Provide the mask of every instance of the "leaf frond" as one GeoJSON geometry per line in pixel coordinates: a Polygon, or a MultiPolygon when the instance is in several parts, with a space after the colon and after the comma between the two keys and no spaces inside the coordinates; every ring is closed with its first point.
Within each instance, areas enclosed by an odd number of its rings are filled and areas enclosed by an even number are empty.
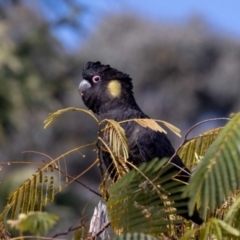
{"type": "Polygon", "coordinates": [[[19,215],[17,220],[8,220],[7,223],[13,228],[15,228],[22,231],[29,231],[35,235],[38,236],[42,233],[46,234],[49,230],[49,229],[53,227],[58,219],[58,216],[56,215],[45,212],[30,212],[27,214],[23,214],[23,213],[19,215]]]}
{"type": "Polygon", "coordinates": [[[99,121],[98,120],[92,112],[92,111],[84,109],[72,107],[64,109],[61,109],[53,113],[49,114],[49,116],[47,118],[44,122],[44,129],[48,127],[53,121],[61,115],[65,113],[70,111],[74,111],[86,113],[92,117],[98,124],[99,121]]]}
{"type": "Polygon", "coordinates": [[[167,132],[158,124],[157,123],[155,120],[151,119],[132,119],[136,122],[141,126],[145,128],[150,128],[151,130],[161,132],[167,134],[167,132]]]}
{"type": "Polygon", "coordinates": [[[111,238],[111,240],[130,240],[128,239],[135,240],[156,240],[159,238],[153,237],[153,236],[142,233],[137,232],[135,233],[129,233],[123,234],[119,236],[114,236],[116,237],[111,238]]]}
{"type": "Polygon", "coordinates": [[[124,158],[122,162],[121,160],[122,158],[120,154],[120,156],[116,156],[113,152],[112,150],[107,144],[101,137],[98,137],[99,141],[103,144],[104,149],[101,150],[103,151],[107,151],[110,155],[113,162],[112,161],[112,165],[114,165],[114,169],[116,169],[116,178],[121,178],[125,173],[129,171],[129,169],[126,164],[126,160],[124,158]]]}
{"type": "Polygon", "coordinates": [[[175,126],[165,121],[161,120],[152,119],[144,118],[137,118],[135,119],[131,119],[120,121],[119,124],[120,124],[133,121],[138,123],[140,125],[145,128],[147,127],[153,130],[153,131],[157,131],[162,132],[166,134],[167,134],[166,130],[161,127],[157,122],[161,123],[165,126],[175,134],[180,137],[181,137],[180,132],[182,131],[175,126]]]}
{"type": "Polygon", "coordinates": [[[126,162],[129,156],[128,153],[128,147],[127,140],[124,129],[121,127],[119,123],[113,120],[107,119],[106,119],[102,121],[101,124],[107,122],[107,124],[101,130],[102,133],[106,140],[105,142],[108,143],[109,146],[113,154],[118,158],[123,158],[125,162],[126,162]]]}
{"type": "Polygon", "coordinates": [[[238,229],[240,229],[240,189],[239,191],[238,189],[237,194],[231,194],[233,199],[232,198],[232,202],[229,204],[224,212],[225,213],[223,219],[226,223],[231,225],[238,229]]]}
{"type": "Polygon", "coordinates": [[[181,137],[181,130],[175,126],[165,121],[161,120],[156,120],[154,121],[159,122],[166,126],[166,127],[176,135],[180,137],[181,137]]]}
{"type": "Polygon", "coordinates": [[[240,163],[239,165],[240,153],[239,149],[240,141],[240,112],[231,119],[221,131],[216,139],[207,150],[202,161],[198,165],[195,170],[186,189],[185,196],[190,197],[189,206],[190,213],[193,213],[195,204],[198,200],[200,214],[205,220],[209,212],[211,215],[227,200],[230,194],[231,193],[236,192],[240,185],[239,178],[240,180],[240,163]]]}
{"type": "MultiPolygon", "coordinates": [[[[57,163],[60,159],[64,159],[64,157],[71,153],[83,148],[96,145],[96,143],[91,143],[71,150],[65,153],[54,159],[40,168],[33,174],[31,178],[27,179],[20,187],[12,192],[8,197],[7,204],[0,215],[0,220],[4,220],[7,216],[8,213],[11,209],[11,219],[13,219],[21,213],[27,214],[28,212],[35,211],[41,211],[43,206],[44,206],[48,203],[53,201],[56,193],[60,192],[63,188],[60,184],[60,175],[55,172],[60,171],[60,167],[57,163]]],[[[89,168],[80,174],[84,174],[89,168]]],[[[66,185],[70,184],[68,182],[66,185]]],[[[71,182],[75,180],[73,179],[71,182]]]]}
{"type": "Polygon", "coordinates": [[[179,149],[178,154],[187,168],[192,171],[194,170],[196,166],[202,159],[205,153],[215,140],[223,128],[219,127],[220,128],[215,128],[200,134],[199,136],[190,140],[179,149]]]}
{"type": "Polygon", "coordinates": [[[185,185],[178,181],[174,181],[174,177],[176,172],[172,165],[167,163],[169,159],[155,159],[148,163],[143,163],[138,169],[134,169],[127,173],[123,177],[110,187],[110,198],[107,204],[108,214],[111,220],[111,225],[116,233],[138,232],[140,228],[143,233],[155,235],[162,232],[174,232],[174,224],[181,222],[181,218],[175,215],[186,213],[187,209],[187,202],[182,199],[181,195],[185,185]]]}

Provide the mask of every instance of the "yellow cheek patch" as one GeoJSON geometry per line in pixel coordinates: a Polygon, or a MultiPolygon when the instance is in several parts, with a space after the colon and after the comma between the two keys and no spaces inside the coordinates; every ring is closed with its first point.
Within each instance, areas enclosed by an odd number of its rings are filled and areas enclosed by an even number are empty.
{"type": "Polygon", "coordinates": [[[119,97],[121,94],[121,83],[117,80],[111,80],[108,85],[107,88],[110,95],[110,96],[115,97],[119,97]]]}

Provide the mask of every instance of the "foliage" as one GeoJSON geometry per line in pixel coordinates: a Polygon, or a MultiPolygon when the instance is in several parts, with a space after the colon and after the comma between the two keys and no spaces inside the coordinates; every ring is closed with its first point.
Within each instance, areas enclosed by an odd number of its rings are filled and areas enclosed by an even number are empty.
{"type": "MultiPolygon", "coordinates": [[[[172,176],[163,177],[161,169],[164,165],[164,161],[154,161],[148,164],[143,164],[139,169],[131,171],[110,188],[110,199],[108,203],[108,208],[113,227],[116,233],[141,232],[154,235],[158,233],[168,234],[159,238],[164,240],[166,236],[172,236],[168,239],[173,239],[177,236],[183,239],[195,239],[196,235],[201,239],[239,239],[240,235],[239,229],[239,189],[238,191],[239,170],[237,162],[239,161],[240,121],[240,113],[237,113],[224,128],[219,128],[208,131],[193,139],[187,142],[179,151],[182,156],[189,157],[189,166],[194,166],[195,169],[188,186],[184,186],[184,194],[179,194],[174,200],[180,199],[184,196],[189,197],[189,208],[190,214],[195,208],[196,204],[202,216],[206,221],[201,227],[193,227],[186,221],[182,232],[177,231],[173,232],[170,231],[170,222],[163,222],[161,218],[172,214],[165,206],[160,204],[162,200],[153,189],[161,186],[166,192],[169,186],[171,190],[169,196],[174,195],[174,191],[178,191],[180,188],[171,187],[167,181],[172,176]],[[162,207],[161,215],[158,215],[158,209],[162,207]],[[201,156],[196,163],[196,155],[201,156]],[[154,173],[160,178],[151,177],[154,173]],[[148,187],[149,182],[152,184],[153,188],[148,187]],[[157,182],[151,181],[152,178],[157,182]],[[155,203],[154,199],[158,199],[155,203]],[[154,232],[156,226],[157,231],[154,232]],[[166,180],[166,185],[163,184],[166,180]],[[143,177],[139,179],[139,176],[143,177]]],[[[161,196],[165,196],[162,192],[161,196]]]]}
{"type": "Polygon", "coordinates": [[[111,220],[111,225],[116,233],[125,233],[129,232],[133,233],[139,231],[141,228],[141,232],[149,234],[156,235],[162,232],[174,232],[174,225],[181,223],[180,219],[175,216],[178,214],[187,213],[187,208],[178,211],[176,208],[183,207],[183,202],[178,201],[179,196],[181,196],[184,184],[178,181],[168,181],[175,178],[174,177],[176,173],[171,164],[166,164],[169,159],[159,161],[159,159],[156,159],[151,162],[142,164],[138,169],[131,171],[114,184],[110,189],[109,193],[110,197],[107,204],[109,217],[111,220]]]}
{"type": "Polygon", "coordinates": [[[184,163],[192,172],[198,164],[200,162],[206,151],[212,144],[217,137],[219,133],[222,129],[222,127],[220,127],[205,132],[199,135],[199,136],[189,140],[179,149],[178,153],[179,157],[183,160],[184,163]]]}
{"type": "Polygon", "coordinates": [[[49,230],[53,227],[58,219],[58,216],[49,213],[43,212],[28,212],[28,214],[23,214],[23,213],[19,215],[17,220],[8,220],[8,224],[13,228],[15,228],[22,232],[28,231],[37,236],[40,236],[40,234],[47,234],[49,230]]]}
{"type": "Polygon", "coordinates": [[[200,162],[195,171],[186,190],[185,195],[190,198],[189,205],[189,209],[191,213],[193,212],[196,200],[196,199],[200,199],[199,204],[199,210],[203,218],[206,219],[208,213],[213,214],[217,208],[221,207],[222,203],[228,199],[230,195],[236,192],[239,187],[240,170],[239,165],[240,154],[239,150],[240,140],[240,113],[237,113],[219,134],[217,138],[208,149],[205,154],[202,161],[200,162]]]}
{"type": "MultiPolygon", "coordinates": [[[[91,112],[83,109],[73,108],[66,108],[58,111],[50,115],[45,122],[45,128],[62,114],[71,111],[82,112],[88,114],[97,121],[100,131],[105,131],[109,138],[103,139],[98,135],[98,140],[90,145],[109,151],[114,160],[115,168],[120,172],[122,164],[118,159],[122,159],[128,169],[124,172],[116,183],[102,183],[103,192],[108,192],[109,198],[107,203],[109,216],[111,220],[111,226],[116,234],[124,234],[138,232],[149,234],[159,238],[169,237],[169,240],[174,236],[190,239],[198,235],[201,239],[214,238],[221,239],[226,236],[239,237],[238,225],[239,219],[239,198],[237,182],[239,178],[237,163],[239,156],[238,148],[240,136],[240,113],[235,114],[226,126],[208,131],[195,138],[189,140],[185,139],[179,151],[181,157],[188,158],[187,165],[192,167],[194,171],[188,186],[174,178],[177,173],[173,171],[171,162],[167,159],[156,159],[149,163],[144,163],[138,169],[127,161],[127,145],[123,130],[121,126],[122,122],[118,123],[112,120],[106,120],[99,122],[91,112]],[[187,213],[183,206],[189,205],[190,213],[197,207],[206,222],[202,227],[192,227],[191,222],[185,221],[185,227],[178,229],[177,225],[183,221],[179,215],[187,213]],[[188,197],[190,202],[182,201],[183,196],[188,197]],[[128,165],[134,168],[129,170],[128,165]],[[230,179],[227,173],[231,173],[230,179]]],[[[54,198],[55,194],[61,191],[61,186],[54,190],[55,171],[60,171],[60,158],[77,149],[74,149],[44,165],[41,169],[10,195],[7,206],[1,214],[2,219],[6,218],[8,211],[12,208],[12,219],[17,213],[31,214],[31,210],[38,210],[54,198]],[[43,199],[43,190],[46,197],[43,199]]],[[[156,131],[166,131],[161,127],[144,120],[132,119],[144,127],[149,127],[156,131]]],[[[163,124],[178,135],[179,131],[168,123],[163,124]]],[[[57,182],[61,181],[58,176],[57,182]]],[[[103,182],[107,179],[103,177],[103,182]]],[[[82,172],[79,176],[86,173],[82,172]]]]}
{"type": "MultiPolygon", "coordinates": [[[[97,141],[94,143],[79,147],[68,152],[54,159],[50,158],[49,163],[46,163],[33,174],[31,178],[27,179],[21,186],[10,194],[7,204],[1,214],[1,221],[5,220],[10,210],[12,212],[11,219],[13,219],[19,214],[27,214],[33,211],[41,211],[43,206],[50,202],[52,202],[56,194],[60,192],[65,187],[75,180],[77,178],[72,178],[72,181],[68,181],[69,176],[66,175],[61,166],[61,161],[63,161],[66,156],[73,152],[88,146],[95,146],[101,149],[103,148],[99,145],[105,146],[115,160],[114,163],[117,170],[120,174],[122,163],[119,164],[119,159],[123,159],[124,164],[131,164],[127,160],[128,156],[126,139],[124,134],[125,134],[119,123],[112,120],[106,120],[99,122],[93,114],[89,111],[71,107],[73,108],[62,109],[50,115],[45,121],[45,128],[49,126],[52,122],[62,114],[71,111],[83,112],[89,115],[96,120],[99,126],[99,131],[104,131],[109,137],[106,139],[102,139],[99,135],[97,141]],[[62,186],[60,174],[68,177],[62,186]]],[[[165,131],[162,127],[158,126],[156,122],[147,120],[142,120],[134,119],[142,126],[144,121],[144,127],[149,127],[156,131],[165,131]],[[152,123],[156,123],[153,126],[152,123]]],[[[177,134],[179,134],[179,130],[178,130],[170,124],[162,121],[162,123],[177,134]]],[[[109,187],[108,183],[104,184],[104,181],[102,184],[102,192],[107,192],[109,187]]],[[[80,173],[77,177],[81,176],[93,166],[96,162],[86,169],[86,171],[80,173]]],[[[163,174],[167,175],[165,181],[167,182],[169,176],[165,173],[168,169],[167,167],[163,172],[163,174]]],[[[126,165],[126,172],[129,172],[129,167],[126,165]]],[[[166,190],[159,190],[159,194],[163,191],[162,194],[166,190]]],[[[167,199],[163,201],[165,205],[168,200],[167,199]]],[[[178,188],[176,188],[176,191],[181,191],[178,188]]],[[[123,173],[120,177],[121,177],[126,173],[123,173]]],[[[173,207],[170,204],[170,209],[173,207]]],[[[177,181],[176,186],[179,184],[177,181]]],[[[169,198],[173,202],[173,199],[169,198]]],[[[162,167],[162,165],[158,167],[162,167]]],[[[152,168],[148,169],[148,171],[152,168]]]]}
{"type": "MultiPolygon", "coordinates": [[[[54,169],[52,164],[47,164],[41,169],[40,169],[34,174],[32,178],[25,181],[22,186],[12,193],[9,197],[8,202],[8,206],[12,206],[12,212],[11,219],[14,219],[19,212],[26,213],[34,211],[35,209],[42,210],[42,206],[45,206],[48,202],[52,202],[54,198],[55,191],[54,186],[54,177],[53,173],[54,169]]],[[[59,192],[61,189],[60,185],[56,191],[59,192]]],[[[4,218],[6,216],[0,216],[4,218]]]]}
{"type": "Polygon", "coordinates": [[[61,160],[64,162],[65,157],[73,152],[78,151],[83,148],[88,147],[94,145],[94,143],[86,145],[77,148],[67,152],[56,158],[51,160],[49,163],[43,165],[43,167],[38,169],[36,173],[31,178],[26,180],[21,186],[10,194],[7,204],[0,215],[0,221],[4,221],[6,218],[10,210],[12,211],[11,218],[13,219],[20,213],[24,213],[26,214],[31,211],[41,211],[43,206],[50,202],[52,202],[56,194],[60,192],[67,186],[78,178],[85,174],[86,172],[96,164],[96,161],[89,167],[84,171],[79,174],[75,177],[67,175],[67,169],[62,168],[66,163],[61,164],[61,160]],[[61,182],[60,174],[65,176],[65,181],[62,187],[61,182]],[[57,183],[55,183],[55,179],[57,179],[57,183]]]}
{"type": "Polygon", "coordinates": [[[135,240],[157,240],[157,238],[153,237],[154,236],[143,234],[144,233],[139,233],[135,232],[137,233],[129,233],[118,236],[116,236],[110,239],[113,240],[130,240],[128,239],[135,240]]]}

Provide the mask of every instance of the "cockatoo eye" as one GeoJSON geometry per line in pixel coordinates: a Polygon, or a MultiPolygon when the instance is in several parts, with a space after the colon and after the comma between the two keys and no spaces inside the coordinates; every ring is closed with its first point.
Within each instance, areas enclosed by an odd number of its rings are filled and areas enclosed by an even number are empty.
{"type": "Polygon", "coordinates": [[[101,81],[101,77],[97,75],[93,77],[92,80],[94,83],[99,83],[97,82],[101,81]]]}

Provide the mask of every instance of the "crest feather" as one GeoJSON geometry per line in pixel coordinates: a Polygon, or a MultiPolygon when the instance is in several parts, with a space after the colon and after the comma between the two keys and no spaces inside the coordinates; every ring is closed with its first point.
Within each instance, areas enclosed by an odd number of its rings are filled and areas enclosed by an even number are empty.
{"type": "Polygon", "coordinates": [[[87,78],[86,79],[95,75],[100,75],[105,78],[109,80],[112,79],[126,80],[131,82],[131,77],[130,79],[129,75],[119,71],[118,70],[113,68],[109,65],[104,65],[99,61],[95,62],[88,62],[83,69],[83,78],[87,78]]]}

